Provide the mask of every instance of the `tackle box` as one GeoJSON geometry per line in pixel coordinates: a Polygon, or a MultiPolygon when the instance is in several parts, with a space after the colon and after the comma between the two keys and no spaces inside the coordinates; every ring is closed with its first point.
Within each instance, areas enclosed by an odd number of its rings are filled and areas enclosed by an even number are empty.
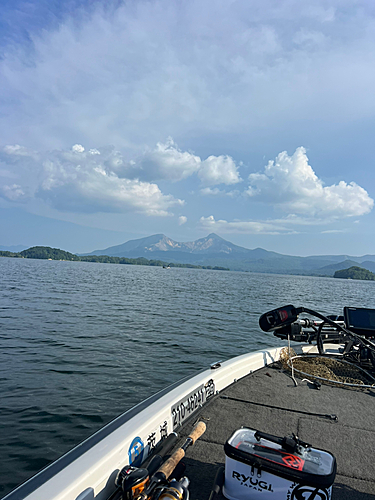
{"type": "Polygon", "coordinates": [[[253,499],[274,500],[286,500],[308,498],[319,498],[319,500],[330,500],[336,472],[336,458],[329,452],[313,448],[309,445],[299,440],[296,436],[280,437],[247,428],[241,428],[233,433],[224,445],[225,457],[225,477],[223,489],[224,496],[230,500],[249,500],[253,499]]]}

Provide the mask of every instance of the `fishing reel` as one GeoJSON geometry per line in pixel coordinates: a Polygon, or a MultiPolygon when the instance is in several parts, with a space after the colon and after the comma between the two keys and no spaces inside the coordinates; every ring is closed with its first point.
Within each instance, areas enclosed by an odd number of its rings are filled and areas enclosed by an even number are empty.
{"type": "Polygon", "coordinates": [[[150,473],[148,469],[144,468],[139,468],[131,466],[125,466],[118,474],[115,483],[117,487],[121,489],[122,495],[122,500],[133,500],[139,496],[144,490],[149,482],[150,473]]]}
{"type": "Polygon", "coordinates": [[[190,480],[185,476],[179,480],[173,479],[165,486],[160,488],[160,490],[155,492],[153,496],[153,500],[189,500],[189,493],[188,488],[190,480]]]}
{"type": "MultiPolygon", "coordinates": [[[[163,459],[160,455],[155,455],[146,468],[139,468],[132,466],[125,466],[118,474],[115,482],[117,487],[121,489],[122,496],[122,500],[136,500],[142,492],[146,489],[150,482],[150,478],[163,463],[163,459]]],[[[169,498],[175,500],[188,500],[189,497],[187,488],[190,481],[186,477],[182,477],[185,471],[186,467],[183,462],[179,462],[173,472],[174,480],[162,482],[160,486],[156,488],[151,499],[165,499],[169,498]],[[170,496],[161,496],[167,494],[170,496]]]]}
{"type": "Polygon", "coordinates": [[[181,460],[185,455],[187,447],[194,445],[195,441],[206,431],[206,425],[203,421],[199,421],[194,427],[181,447],[179,448],[164,462],[163,456],[172,448],[178,436],[176,433],[172,433],[163,441],[156,446],[154,453],[158,452],[161,454],[155,454],[146,467],[138,469],[130,465],[123,468],[118,474],[115,483],[117,488],[115,494],[121,490],[123,500],[168,500],[189,500],[189,494],[188,489],[189,481],[187,477],[182,477],[185,471],[185,465],[181,460]]]}

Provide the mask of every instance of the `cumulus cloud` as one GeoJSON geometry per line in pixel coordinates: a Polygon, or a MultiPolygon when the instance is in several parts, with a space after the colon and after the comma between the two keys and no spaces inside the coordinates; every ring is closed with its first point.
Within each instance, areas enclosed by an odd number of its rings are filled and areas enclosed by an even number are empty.
{"type": "Polygon", "coordinates": [[[86,150],[85,149],[82,145],[76,144],[77,145],[73,145],[72,150],[73,151],[78,153],[82,153],[86,150]]]}
{"type": "Polygon", "coordinates": [[[249,186],[246,194],[252,198],[275,205],[287,212],[302,215],[320,217],[342,217],[359,216],[370,212],[374,204],[374,200],[370,197],[365,189],[353,182],[347,183],[343,181],[330,186],[325,186],[322,180],[318,178],[308,161],[305,148],[299,147],[291,157],[285,151],[279,154],[274,161],[269,161],[265,168],[263,173],[254,173],[249,175],[249,186]]]}
{"type": "MultiPolygon", "coordinates": [[[[57,210],[83,212],[113,211],[118,212],[133,210],[150,215],[167,215],[173,205],[182,205],[184,201],[162,193],[155,181],[162,180],[177,182],[197,174],[203,185],[232,184],[241,181],[235,161],[228,156],[211,156],[204,160],[190,152],[180,150],[171,137],[164,143],[158,143],[154,149],[147,149],[143,155],[135,160],[127,161],[120,152],[111,146],[86,150],[82,144],[75,144],[69,149],[62,149],[43,152],[32,150],[19,145],[6,145],[0,152],[0,177],[5,179],[0,188],[0,195],[9,201],[24,202],[35,197],[44,200],[57,210]]],[[[206,187],[206,193],[217,194],[221,191],[217,188],[206,187]]],[[[187,221],[182,217],[180,224],[187,221]]]]}
{"type": "Polygon", "coordinates": [[[145,177],[156,180],[163,179],[174,181],[179,181],[188,177],[197,172],[201,166],[201,159],[193,154],[188,152],[182,152],[174,142],[172,138],[168,138],[165,143],[157,143],[156,148],[150,151],[146,151],[139,161],[139,169],[138,174],[145,177]]]}
{"type": "Polygon", "coordinates": [[[26,198],[26,192],[29,198],[35,197],[45,200],[54,208],[64,211],[89,212],[93,213],[101,211],[116,212],[125,212],[131,210],[149,215],[165,216],[169,214],[169,209],[175,205],[182,205],[183,201],[175,198],[171,195],[164,195],[156,184],[126,177],[127,165],[120,153],[112,148],[92,149],[87,152],[81,144],[76,144],[69,150],[58,150],[46,152],[34,152],[20,146],[6,146],[0,153],[0,163],[8,167],[17,178],[17,183],[8,184],[4,182],[0,194],[9,201],[21,201],[26,198]]]}
{"type": "Polygon", "coordinates": [[[238,168],[231,157],[222,155],[220,156],[210,156],[204,161],[202,163],[201,167],[197,173],[203,184],[210,186],[211,185],[223,184],[230,185],[235,184],[241,181],[238,170],[238,168]]]}
{"type": "Polygon", "coordinates": [[[221,184],[230,185],[240,182],[241,180],[238,169],[233,159],[229,156],[210,156],[204,160],[190,152],[180,150],[175,142],[169,137],[165,143],[158,143],[155,149],[146,151],[134,166],[133,175],[149,180],[161,180],[180,181],[197,173],[203,185],[210,186],[221,184]]]}
{"type": "MultiPolygon", "coordinates": [[[[229,221],[221,219],[217,220],[213,215],[200,218],[200,225],[211,232],[257,234],[289,234],[299,232],[299,227],[305,230],[309,226],[319,226],[350,217],[363,215],[370,212],[373,207],[374,202],[363,188],[352,182],[348,184],[344,181],[326,187],[309,164],[306,151],[303,147],[299,147],[291,157],[285,151],[279,154],[274,161],[269,161],[263,172],[249,174],[249,186],[243,194],[251,200],[257,200],[274,207],[281,209],[288,214],[284,217],[264,220],[237,220],[229,221]]],[[[320,231],[324,234],[334,232],[347,232],[346,228],[335,228],[320,231]]],[[[220,190],[207,188],[200,191],[205,194],[222,194],[220,190]]]]}
{"type": "Polygon", "coordinates": [[[178,220],[179,220],[179,225],[182,225],[186,223],[187,221],[187,217],[185,216],[180,216],[178,220]]]}

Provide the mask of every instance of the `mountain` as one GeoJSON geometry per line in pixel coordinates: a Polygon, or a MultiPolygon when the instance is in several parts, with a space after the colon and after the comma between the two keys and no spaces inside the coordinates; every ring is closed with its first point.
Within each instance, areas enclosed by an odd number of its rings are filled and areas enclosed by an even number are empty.
{"type": "MultiPolygon", "coordinates": [[[[142,252],[142,256],[146,254],[162,252],[183,252],[196,254],[211,253],[222,253],[229,255],[234,252],[243,254],[249,252],[248,249],[235,245],[227,241],[215,234],[213,232],[205,238],[202,238],[192,242],[181,243],[173,240],[162,234],[157,234],[147,237],[135,240],[131,240],[123,244],[107,248],[103,250],[97,250],[88,255],[96,255],[103,254],[113,256],[125,256],[125,254],[142,252]]],[[[263,250],[261,252],[267,252],[263,250]]]]}
{"type": "Polygon", "coordinates": [[[354,279],[361,280],[368,280],[375,281],[375,274],[361,267],[356,266],[351,266],[353,267],[339,271],[335,271],[334,278],[354,279]]]}
{"type": "Polygon", "coordinates": [[[28,248],[27,247],[27,246],[22,245],[18,245],[8,246],[0,245],[0,251],[6,251],[16,253],[20,252],[28,248]]]}
{"type": "Polygon", "coordinates": [[[375,256],[355,257],[343,255],[331,255],[302,257],[285,255],[265,250],[261,248],[249,249],[236,245],[222,238],[213,232],[206,237],[190,242],[177,242],[162,234],[157,234],[143,238],[129,241],[123,244],[106,248],[102,250],[96,250],[87,255],[103,255],[133,258],[142,257],[178,263],[187,263],[196,265],[228,267],[232,270],[245,271],[332,276],[336,270],[343,269],[342,264],[348,262],[348,268],[359,263],[364,267],[364,260],[372,265],[375,260],[375,256]]]}
{"type": "Polygon", "coordinates": [[[58,260],[77,261],[81,259],[78,256],[69,252],[65,251],[55,248],[40,246],[36,246],[25,250],[19,253],[20,257],[33,259],[58,260]]]}
{"type": "Polygon", "coordinates": [[[97,250],[88,255],[105,255],[121,257],[144,257],[150,259],[158,259],[169,260],[173,262],[197,263],[201,264],[208,261],[216,260],[231,261],[232,265],[234,261],[257,261],[263,259],[267,260],[280,258],[281,254],[274,253],[259,248],[252,250],[247,249],[234,244],[222,238],[214,233],[210,233],[207,237],[190,242],[177,242],[162,234],[158,234],[135,240],[131,240],[121,245],[111,247],[101,250],[97,250]]]}
{"type": "Polygon", "coordinates": [[[351,260],[347,260],[329,265],[323,267],[317,270],[316,274],[322,275],[333,276],[337,270],[338,271],[345,270],[358,265],[360,262],[362,267],[368,270],[368,271],[375,272],[375,262],[369,261],[362,261],[359,257],[357,261],[351,260]]]}

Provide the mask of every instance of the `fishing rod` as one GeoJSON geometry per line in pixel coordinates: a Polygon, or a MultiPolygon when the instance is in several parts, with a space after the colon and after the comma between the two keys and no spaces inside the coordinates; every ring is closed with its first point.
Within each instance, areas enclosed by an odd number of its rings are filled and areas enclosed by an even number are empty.
{"type": "Polygon", "coordinates": [[[205,423],[201,421],[196,425],[191,433],[186,439],[185,443],[171,455],[171,456],[152,476],[148,485],[136,498],[136,500],[147,500],[151,498],[158,487],[167,483],[167,481],[176,467],[185,455],[188,447],[193,445],[200,436],[205,432],[206,428],[205,423]]]}

